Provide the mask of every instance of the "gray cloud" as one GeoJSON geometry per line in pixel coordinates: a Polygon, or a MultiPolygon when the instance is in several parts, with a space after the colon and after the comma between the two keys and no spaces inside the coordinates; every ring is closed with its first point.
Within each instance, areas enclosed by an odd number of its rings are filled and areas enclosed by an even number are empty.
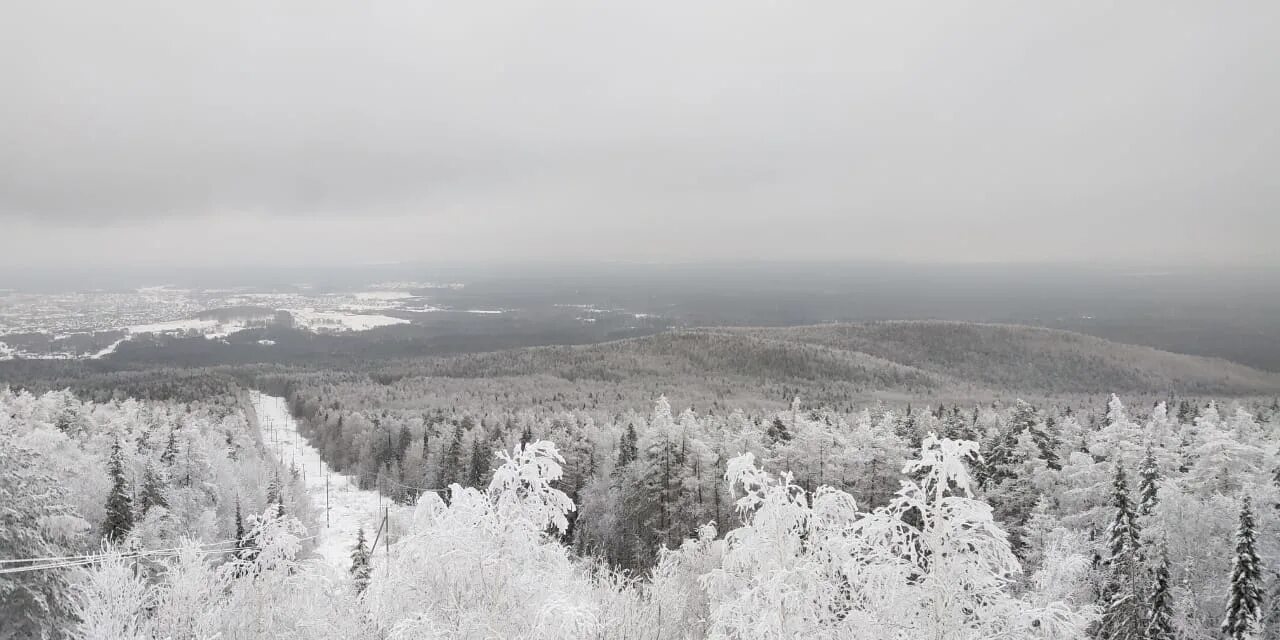
{"type": "Polygon", "coordinates": [[[1265,2],[1064,3],[488,2],[401,1],[321,2],[38,2],[7,7],[0,33],[0,221],[16,242],[0,260],[15,264],[52,259],[42,245],[55,238],[83,261],[297,259],[320,252],[342,259],[606,258],[672,260],[748,257],[982,260],[1087,259],[1190,261],[1275,261],[1274,238],[1280,232],[1277,119],[1280,108],[1280,4],[1265,2]],[[243,239],[266,231],[283,234],[266,248],[243,239]]]}

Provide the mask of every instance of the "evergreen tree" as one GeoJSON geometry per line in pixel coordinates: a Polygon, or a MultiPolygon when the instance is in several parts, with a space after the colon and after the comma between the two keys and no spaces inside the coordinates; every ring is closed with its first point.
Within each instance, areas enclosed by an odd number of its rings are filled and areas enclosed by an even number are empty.
{"type": "Polygon", "coordinates": [[[108,463],[108,471],[112,484],[106,504],[106,517],[103,524],[104,535],[111,541],[118,541],[128,534],[133,525],[132,499],[128,489],[125,472],[123,454],[119,438],[112,445],[112,450],[108,463]]]}
{"type": "Polygon", "coordinates": [[[766,431],[766,435],[770,442],[775,444],[781,442],[788,442],[792,439],[792,435],[789,430],[786,424],[780,416],[776,416],[766,431]]]}
{"type": "Polygon", "coordinates": [[[1151,593],[1148,603],[1149,616],[1143,640],[1176,640],[1178,636],[1173,626],[1172,617],[1173,613],[1170,589],[1170,563],[1167,552],[1167,548],[1162,544],[1160,550],[1160,562],[1155,569],[1151,593]]]}
{"type": "Polygon", "coordinates": [[[1041,423],[1037,423],[1032,430],[1032,435],[1040,452],[1041,457],[1049,468],[1056,471],[1061,470],[1061,461],[1056,450],[1062,445],[1056,420],[1051,414],[1041,423]]]}
{"type": "Polygon", "coordinates": [[[173,466],[176,461],[178,453],[178,447],[176,433],[176,429],[171,428],[167,441],[166,446],[161,456],[161,461],[167,466],[173,466]]]}
{"type": "MultiPolygon", "coordinates": [[[[250,542],[247,535],[240,502],[239,495],[237,495],[235,501],[234,521],[235,533],[234,554],[237,561],[248,561],[250,542]]],[[[238,577],[243,576],[245,572],[245,566],[242,562],[238,562],[235,566],[235,575],[238,577]]]]}
{"type": "Polygon", "coordinates": [[[412,441],[412,434],[407,425],[402,425],[397,441],[396,452],[396,459],[402,462],[409,447],[412,441]]]}
{"type": "Polygon", "coordinates": [[[1143,516],[1150,516],[1158,503],[1158,484],[1160,479],[1159,470],[1152,445],[1148,443],[1143,461],[1140,469],[1139,502],[1138,515],[1143,516]]]}
{"type": "Polygon", "coordinates": [[[235,547],[238,552],[244,548],[246,541],[246,535],[239,496],[237,495],[234,506],[235,547]]]}
{"type": "Polygon", "coordinates": [[[473,442],[472,453],[467,481],[468,486],[477,488],[481,488],[485,486],[485,482],[490,468],[491,455],[488,449],[487,443],[481,438],[477,437],[473,442]]]}
{"type": "Polygon", "coordinates": [[[626,430],[623,434],[619,444],[619,448],[617,460],[616,469],[620,470],[637,459],[638,455],[638,440],[635,428],[634,423],[629,423],[626,430]]]}
{"type": "Polygon", "coordinates": [[[358,528],[356,544],[353,548],[351,556],[352,560],[350,571],[353,577],[357,593],[363,593],[369,584],[371,577],[371,553],[366,541],[365,533],[362,526],[358,528]]]}
{"type": "Polygon", "coordinates": [[[280,500],[281,488],[281,483],[278,471],[274,471],[271,479],[268,483],[266,490],[266,501],[268,505],[276,503],[280,500]]]}
{"type": "Polygon", "coordinates": [[[1103,588],[1102,599],[1104,608],[1099,628],[1099,637],[1103,640],[1140,640],[1145,626],[1144,606],[1146,601],[1138,578],[1141,572],[1140,547],[1140,536],[1132,502],[1128,492],[1126,476],[1122,465],[1117,463],[1113,484],[1112,504],[1115,509],[1115,517],[1108,528],[1109,554],[1107,561],[1108,576],[1103,588]]]}
{"type": "Polygon", "coordinates": [[[153,506],[167,507],[168,503],[163,493],[164,483],[163,476],[150,461],[145,468],[139,499],[140,514],[146,515],[153,506]]]}
{"type": "Polygon", "coordinates": [[[456,424],[452,440],[446,450],[439,469],[438,486],[443,489],[460,480],[462,469],[462,458],[463,436],[464,430],[461,424],[456,424]]]}
{"type": "Polygon", "coordinates": [[[256,516],[251,515],[247,520],[244,528],[246,532],[243,538],[243,542],[239,546],[237,555],[245,569],[238,569],[236,574],[241,575],[257,560],[259,553],[259,544],[257,538],[258,528],[261,523],[260,519],[256,516]]]}
{"type": "Polygon", "coordinates": [[[1236,536],[1236,551],[1232,570],[1230,595],[1226,614],[1221,627],[1223,634],[1231,640],[1250,640],[1257,631],[1262,602],[1262,592],[1260,586],[1262,581],[1260,560],[1256,552],[1256,533],[1250,498],[1245,495],[1240,514],[1239,526],[1236,536]]]}

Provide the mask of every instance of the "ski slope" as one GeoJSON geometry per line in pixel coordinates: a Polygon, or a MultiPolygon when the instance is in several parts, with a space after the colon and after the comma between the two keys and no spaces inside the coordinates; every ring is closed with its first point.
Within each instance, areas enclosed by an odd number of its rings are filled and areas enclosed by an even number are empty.
{"type": "Polygon", "coordinates": [[[286,468],[297,466],[305,481],[306,488],[313,502],[319,509],[316,552],[326,564],[346,571],[351,565],[351,550],[355,543],[358,527],[363,526],[370,544],[382,520],[382,507],[387,503],[376,491],[360,490],[348,476],[332,471],[323,461],[318,450],[308,444],[298,432],[296,421],[289,412],[285,399],[252,391],[251,397],[260,422],[264,442],[286,468]],[[328,486],[328,512],[326,518],[326,482],[328,486]]]}

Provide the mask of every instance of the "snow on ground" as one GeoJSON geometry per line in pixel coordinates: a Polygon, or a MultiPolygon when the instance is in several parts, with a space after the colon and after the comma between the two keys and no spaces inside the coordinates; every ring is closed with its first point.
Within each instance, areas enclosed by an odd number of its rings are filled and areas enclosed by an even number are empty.
{"type": "Polygon", "coordinates": [[[313,308],[306,309],[291,309],[287,310],[293,317],[297,325],[312,331],[361,331],[373,329],[378,327],[410,323],[405,319],[373,314],[346,313],[338,311],[318,311],[313,308]]]}
{"type": "Polygon", "coordinates": [[[117,340],[101,350],[89,356],[89,359],[100,359],[115,352],[121,343],[128,339],[128,335],[117,340]]]}
{"type": "Polygon", "coordinates": [[[193,330],[204,332],[217,327],[219,323],[215,320],[202,320],[194,318],[131,326],[126,328],[131,334],[154,333],[165,333],[182,332],[193,330]]]}
{"type": "Polygon", "coordinates": [[[305,483],[313,503],[319,508],[316,552],[326,564],[346,572],[351,563],[350,554],[360,526],[365,528],[367,538],[371,543],[382,519],[381,508],[385,502],[376,491],[359,490],[350,477],[331,471],[321,458],[319,451],[307,443],[297,431],[297,423],[289,412],[283,398],[267,395],[254,391],[251,396],[258,416],[264,442],[271,449],[286,468],[296,466],[305,478],[305,483]],[[326,480],[328,484],[328,517],[326,525],[326,480]]]}
{"type": "Polygon", "coordinates": [[[410,293],[406,291],[366,291],[362,292],[356,292],[354,295],[357,300],[373,300],[390,301],[408,299],[415,297],[410,293]]]}

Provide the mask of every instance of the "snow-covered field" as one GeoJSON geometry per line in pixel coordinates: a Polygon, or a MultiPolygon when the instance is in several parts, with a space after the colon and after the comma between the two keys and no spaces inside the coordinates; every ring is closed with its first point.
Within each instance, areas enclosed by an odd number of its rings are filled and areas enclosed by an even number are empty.
{"type": "Polygon", "coordinates": [[[342,311],[318,311],[311,308],[305,309],[287,309],[295,321],[296,325],[314,332],[325,332],[364,331],[379,327],[401,324],[408,324],[409,320],[382,315],[358,313],[353,313],[342,311]]]}
{"type": "Polygon", "coordinates": [[[355,542],[358,528],[363,525],[370,543],[381,521],[382,506],[387,503],[377,492],[360,490],[348,476],[331,471],[321,458],[320,453],[299,435],[295,419],[290,414],[283,398],[272,396],[253,391],[252,398],[260,423],[264,441],[275,453],[286,468],[295,466],[304,474],[306,486],[313,503],[319,508],[316,552],[327,565],[346,571],[351,565],[351,549],[355,542]],[[328,513],[326,518],[326,482],[328,486],[328,513]]]}

